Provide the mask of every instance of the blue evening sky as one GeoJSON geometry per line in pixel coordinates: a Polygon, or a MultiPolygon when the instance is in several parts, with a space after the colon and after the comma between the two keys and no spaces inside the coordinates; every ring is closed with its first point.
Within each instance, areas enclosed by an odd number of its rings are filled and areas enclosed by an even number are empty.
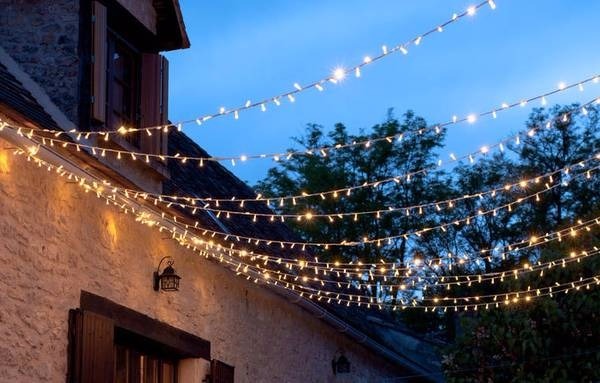
{"type": "MultiPolygon", "coordinates": [[[[384,120],[388,108],[394,108],[398,116],[409,108],[431,123],[447,121],[451,116],[479,112],[556,88],[559,81],[572,82],[600,73],[600,47],[598,40],[600,21],[600,0],[496,0],[497,8],[493,11],[486,6],[475,15],[452,25],[412,48],[407,56],[396,54],[365,68],[360,79],[349,77],[338,85],[330,85],[323,93],[313,90],[298,95],[295,103],[283,102],[281,106],[269,105],[266,114],[257,109],[241,113],[238,121],[231,116],[212,119],[201,126],[187,125],[183,130],[212,155],[235,155],[282,151],[292,146],[291,136],[301,135],[307,123],[320,123],[330,130],[335,122],[343,122],[353,134],[384,120]]],[[[301,1],[263,0],[249,1],[224,0],[214,1],[180,0],[191,44],[190,50],[170,52],[170,118],[175,122],[218,111],[221,106],[232,107],[278,94],[291,89],[294,82],[307,83],[325,76],[338,66],[349,66],[361,61],[364,56],[379,54],[382,44],[393,46],[416,36],[479,1],[455,0],[319,0],[301,1]]],[[[442,157],[447,159],[447,152],[466,153],[496,141],[521,127],[532,106],[507,112],[496,120],[482,119],[471,125],[464,124],[451,127],[442,157]]],[[[240,178],[254,185],[274,163],[270,160],[253,160],[235,165],[224,164],[240,178]]],[[[600,95],[600,84],[589,84],[582,93],[575,89],[549,99],[550,103],[583,102],[600,95]]]]}

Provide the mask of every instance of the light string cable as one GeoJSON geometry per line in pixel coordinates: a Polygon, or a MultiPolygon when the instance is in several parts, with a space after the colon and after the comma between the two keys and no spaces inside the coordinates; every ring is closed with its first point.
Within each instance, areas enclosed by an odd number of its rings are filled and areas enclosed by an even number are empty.
{"type": "MultiPolygon", "coordinates": [[[[486,295],[467,296],[459,297],[425,298],[420,301],[433,301],[434,305],[422,305],[415,299],[399,299],[401,304],[375,303],[378,298],[363,295],[347,294],[336,291],[321,290],[294,283],[289,281],[281,280],[282,275],[273,276],[273,271],[263,271],[260,266],[253,266],[234,260],[224,261],[230,265],[238,263],[234,271],[239,275],[244,275],[249,280],[253,279],[255,283],[261,282],[296,292],[301,298],[316,299],[320,301],[325,298],[326,303],[345,303],[348,307],[352,304],[359,306],[363,305],[369,308],[373,306],[381,308],[388,307],[395,309],[400,307],[404,309],[408,307],[412,308],[437,309],[457,308],[466,309],[471,308],[475,310],[485,305],[486,309],[491,305],[499,306],[498,297],[504,300],[504,304],[516,303],[520,300],[529,301],[533,298],[548,296],[552,297],[559,292],[567,293],[571,290],[579,291],[582,286],[589,290],[591,285],[600,284],[600,278],[596,276],[585,279],[581,277],[577,280],[560,284],[556,282],[552,286],[516,291],[512,291],[486,295]],[[469,304],[468,302],[473,301],[479,302],[482,298],[493,298],[492,302],[469,304]],[[440,300],[453,300],[454,304],[446,305],[439,305],[440,300]],[[253,277],[248,274],[249,270],[259,274],[253,277]],[[462,304],[458,301],[466,302],[462,304]]],[[[223,253],[218,255],[212,252],[205,252],[204,256],[210,256],[224,263],[223,253]]],[[[218,251],[229,250],[220,247],[218,251]]]]}
{"type": "MultiPolygon", "coordinates": [[[[308,221],[321,218],[326,219],[331,223],[339,219],[351,218],[357,222],[359,217],[368,216],[378,219],[387,214],[410,211],[415,211],[420,215],[425,214],[428,209],[439,211],[453,208],[456,203],[477,198],[494,197],[500,193],[504,193],[520,189],[524,190],[532,184],[538,184],[548,178],[550,183],[554,183],[554,176],[564,172],[568,173],[570,169],[582,163],[578,162],[547,173],[506,184],[502,186],[442,200],[403,206],[390,206],[386,208],[364,211],[349,211],[330,213],[320,213],[312,211],[297,214],[289,213],[265,213],[249,210],[232,210],[225,208],[210,207],[210,203],[198,204],[193,201],[189,203],[184,199],[175,200],[145,193],[137,192],[127,189],[127,193],[137,197],[149,200],[155,203],[164,205],[168,208],[173,206],[190,210],[193,216],[199,211],[207,211],[215,214],[217,218],[237,216],[264,218],[271,222],[285,222],[286,219],[300,221],[308,221]]],[[[241,202],[239,208],[244,208],[245,203],[241,202]]],[[[599,159],[599,157],[593,157],[583,162],[593,159],[599,159]]],[[[237,202],[230,199],[229,204],[237,202]]]]}
{"type": "Polygon", "coordinates": [[[420,299],[412,298],[404,299],[388,298],[383,303],[381,299],[372,296],[358,295],[349,295],[342,292],[320,290],[302,285],[289,283],[286,288],[297,292],[302,297],[327,303],[344,304],[348,306],[354,305],[358,307],[363,306],[367,308],[376,307],[380,309],[386,308],[394,310],[399,308],[404,309],[410,308],[430,310],[442,310],[453,309],[457,311],[471,309],[476,311],[480,308],[497,308],[504,306],[514,305],[520,302],[528,302],[533,299],[547,296],[552,298],[560,292],[567,294],[571,291],[589,290],[592,285],[600,285],[600,274],[585,278],[581,277],[577,279],[563,283],[554,282],[551,286],[533,288],[529,287],[525,290],[501,292],[494,294],[459,297],[427,298],[420,299]],[[425,301],[432,302],[428,304],[419,303],[425,301]],[[400,303],[388,303],[396,300],[400,303]]]}
{"type": "MultiPolygon", "coordinates": [[[[425,261],[429,267],[441,267],[447,262],[455,261],[460,266],[474,256],[484,259],[491,260],[492,254],[501,251],[499,255],[505,260],[506,256],[547,242],[557,240],[561,242],[563,237],[575,237],[579,231],[585,230],[590,231],[589,225],[600,224],[598,217],[584,222],[580,222],[570,227],[542,235],[532,235],[518,242],[491,249],[482,249],[477,254],[467,255],[454,255],[450,254],[446,256],[432,259],[425,261]]],[[[370,272],[375,269],[391,265],[393,273],[405,270],[414,270],[415,266],[403,268],[396,263],[376,262],[370,264],[359,262],[346,264],[338,262],[322,262],[269,256],[243,250],[236,250],[243,257],[250,257],[254,259],[259,259],[266,263],[271,262],[279,264],[283,262],[290,268],[295,266],[301,269],[307,268],[316,270],[317,275],[319,270],[347,274],[351,273],[360,276],[365,272],[370,272]]],[[[89,183],[85,180],[80,180],[80,184],[87,189],[97,192],[109,191],[114,194],[119,191],[102,182],[95,182],[89,183]]],[[[169,220],[172,224],[184,224],[186,232],[197,230],[194,226],[184,223],[181,217],[175,216],[170,220],[164,211],[160,213],[161,218],[169,220]]],[[[56,167],[40,159],[35,160],[41,165],[51,170],[56,167]]],[[[72,179],[75,175],[59,168],[60,175],[72,179]]],[[[572,177],[572,179],[584,175],[587,179],[591,178],[591,169],[572,177]]],[[[195,236],[194,241],[201,245],[212,241],[213,235],[210,240],[206,241],[195,236]]],[[[34,155],[28,150],[21,150],[21,154],[34,155]]],[[[124,194],[125,198],[131,199],[133,197],[124,194]]],[[[206,236],[206,231],[201,236],[206,236]]],[[[231,247],[230,251],[236,251],[231,247]]],[[[584,162],[579,163],[582,167],[584,162]]],[[[593,169],[600,168],[599,165],[593,169]]]]}
{"type": "MultiPolygon", "coordinates": [[[[257,246],[261,244],[280,246],[283,250],[287,245],[291,250],[298,246],[304,251],[307,246],[312,246],[327,249],[331,247],[350,247],[363,246],[367,244],[375,244],[379,246],[389,243],[397,239],[413,237],[420,237],[426,233],[439,230],[445,232],[449,227],[458,226],[462,224],[469,225],[479,217],[492,214],[494,215],[504,210],[511,212],[515,206],[519,206],[523,202],[534,199],[539,202],[542,194],[547,192],[560,186],[560,182],[553,185],[549,185],[544,189],[522,197],[519,197],[510,202],[484,210],[479,209],[478,211],[468,216],[432,226],[387,236],[371,238],[365,236],[361,239],[353,240],[345,240],[338,242],[296,241],[268,238],[261,238],[239,234],[234,234],[222,231],[209,229],[204,227],[197,221],[189,225],[195,229],[203,232],[204,235],[217,236],[232,243],[246,242],[257,246]]],[[[176,214],[172,214],[175,221],[187,219],[176,214]]],[[[591,176],[591,170],[583,174],[591,176]]],[[[253,222],[256,223],[257,217],[252,217],[253,222]]]]}
{"type": "MultiPolygon", "coordinates": [[[[249,257],[263,261],[267,264],[271,262],[278,264],[284,262],[286,267],[292,269],[295,265],[300,271],[306,268],[315,270],[315,275],[319,275],[319,271],[334,273],[339,277],[341,272],[348,277],[354,274],[360,279],[368,272],[371,278],[373,277],[373,269],[379,268],[384,279],[391,276],[386,273],[386,266],[391,265],[391,270],[396,277],[400,271],[409,270],[408,275],[420,265],[404,268],[399,266],[395,263],[374,263],[370,265],[366,264],[367,269],[359,268],[366,265],[359,262],[352,264],[341,264],[337,262],[315,262],[298,259],[293,260],[285,258],[268,256],[263,254],[256,254],[242,249],[237,252],[242,258],[249,257]]],[[[563,236],[575,237],[579,231],[585,230],[590,231],[590,225],[599,223],[598,218],[583,222],[578,222],[578,224],[565,229],[539,236],[533,235],[519,242],[492,249],[482,250],[477,253],[478,258],[486,254],[492,254],[492,250],[496,252],[507,248],[509,252],[503,252],[499,255],[505,260],[507,254],[514,254],[514,252],[537,246],[536,244],[540,244],[555,240],[562,241],[563,236]]],[[[454,258],[458,258],[457,263],[462,265],[471,258],[466,255],[456,257],[449,253],[448,256],[427,260],[427,266],[436,268],[441,266],[443,262],[451,262],[454,258]]],[[[92,190],[100,194],[104,189],[112,190],[113,196],[116,191],[102,182],[94,182],[89,184],[83,179],[78,183],[88,191],[92,190]]],[[[59,167],[57,171],[61,176],[66,177],[70,180],[76,176],[59,167]]],[[[40,166],[44,166],[51,170],[56,167],[40,159],[36,159],[40,166]]],[[[210,243],[211,240],[207,241],[193,237],[196,244],[210,243]]],[[[33,155],[30,151],[21,150],[20,154],[33,155]]],[[[193,228],[185,224],[186,233],[193,228]]],[[[592,176],[588,170],[585,174],[588,179],[592,176]]],[[[175,220],[171,224],[182,224],[175,220]]],[[[491,260],[491,255],[487,255],[486,259],[491,260]]],[[[160,217],[165,218],[164,211],[160,217]]],[[[469,277],[475,277],[472,273],[469,277]]]]}
{"type": "MultiPolygon", "coordinates": [[[[304,193],[294,196],[263,198],[260,194],[255,198],[232,198],[190,197],[150,193],[139,190],[126,189],[128,193],[154,198],[160,202],[164,200],[182,205],[196,205],[199,201],[203,205],[190,207],[194,210],[210,208],[210,203],[214,204],[213,212],[218,212],[220,202],[236,202],[243,208],[245,203],[249,201],[263,201],[269,208],[274,201],[280,207],[284,206],[286,200],[291,199],[292,204],[296,204],[298,199],[308,198],[319,195],[321,199],[325,199],[327,194],[331,194],[335,198],[341,195],[349,196],[353,190],[365,187],[375,187],[391,182],[401,183],[405,178],[407,182],[414,176],[428,171],[434,168],[439,168],[444,165],[439,159],[437,165],[382,180],[364,183],[358,186],[353,186],[342,189],[316,193],[304,193]]],[[[451,153],[450,157],[453,163],[468,159],[470,165],[474,163],[476,157],[486,155],[493,149],[505,150],[505,145],[514,140],[515,145],[519,145],[522,138],[526,134],[530,136],[534,135],[542,126],[537,126],[525,132],[521,131],[514,138],[510,137],[490,146],[483,146],[477,151],[458,157],[451,153]]],[[[38,145],[55,147],[55,140],[38,135],[33,129],[25,129],[21,127],[16,127],[4,121],[0,121],[0,132],[6,128],[16,130],[18,135],[38,139],[38,145]]],[[[564,113],[546,122],[546,128],[553,128],[553,122],[560,120],[566,121],[571,113],[575,113],[576,109],[564,113]]],[[[581,105],[578,109],[584,115],[588,114],[587,107],[593,103],[600,104],[600,97],[581,105]]],[[[407,213],[414,209],[422,209],[421,203],[413,206],[403,208],[407,213]]],[[[331,221],[339,218],[340,213],[334,214],[323,214],[331,221]]],[[[265,214],[270,218],[275,219],[275,216],[284,222],[286,216],[275,214],[265,214]]],[[[383,211],[365,212],[364,214],[382,215],[389,207],[383,211]]],[[[314,213],[306,212],[303,218],[312,218],[314,213]]],[[[62,141],[61,147],[65,147],[72,142],[62,141]]],[[[353,212],[345,212],[349,215],[358,216],[353,212]]],[[[447,207],[452,205],[452,201],[448,201],[447,207]]],[[[99,154],[93,150],[91,154],[99,154]]],[[[228,212],[233,215],[233,210],[228,212]]],[[[300,215],[296,215],[297,220],[300,215]]],[[[223,212],[227,214],[228,210],[223,212]]]]}
{"type": "MultiPolygon", "coordinates": [[[[312,264],[311,266],[305,260],[293,260],[277,257],[272,257],[262,254],[258,254],[244,250],[236,250],[231,247],[227,251],[233,253],[237,252],[242,258],[248,257],[252,260],[258,260],[266,266],[270,262],[276,265],[280,266],[284,264],[286,268],[293,269],[295,265],[300,272],[305,269],[309,270],[314,270],[315,275],[309,278],[312,280],[321,282],[318,276],[321,271],[325,276],[327,273],[336,274],[339,278],[340,272],[347,277],[354,275],[358,278],[362,279],[368,273],[369,277],[373,280],[373,269],[359,269],[359,264],[354,265],[354,268],[350,267],[341,267],[336,262],[328,263],[326,267],[312,264]],[[296,266],[294,262],[298,263],[296,266]]],[[[563,236],[568,236],[575,237],[579,231],[591,231],[590,226],[599,223],[598,218],[584,222],[578,222],[578,224],[554,233],[548,233],[539,237],[534,235],[518,243],[504,246],[513,254],[517,251],[521,251],[527,248],[532,248],[554,240],[562,241],[563,236]],[[519,249],[513,246],[527,244],[519,249]]],[[[197,237],[192,234],[191,237],[196,246],[205,245],[208,247],[213,247],[212,240],[206,241],[197,237]]],[[[392,276],[387,274],[384,265],[372,264],[371,268],[380,267],[381,275],[385,281],[392,276]]],[[[404,269],[400,267],[396,268],[396,264],[392,264],[391,272],[396,276],[404,269]]],[[[439,266],[442,261],[448,261],[448,258],[442,257],[438,259],[439,264],[433,264],[434,268],[439,266]]],[[[186,232],[195,229],[185,223],[186,232]]],[[[480,257],[487,251],[481,250],[476,256],[480,257]]],[[[458,264],[465,264],[464,258],[460,257],[458,264]]],[[[408,277],[414,268],[406,268],[408,277]]],[[[171,224],[182,224],[181,221],[173,220],[171,224]]],[[[464,277],[466,278],[477,277],[472,273],[464,277]]],[[[456,284],[460,284],[460,281],[446,283],[449,285],[456,284]]],[[[502,259],[506,259],[506,253],[501,253],[502,259]]],[[[169,220],[163,213],[161,218],[169,220]]],[[[298,278],[298,274],[291,275],[298,278]]],[[[339,280],[334,283],[340,285],[339,280]]],[[[368,286],[369,282],[362,285],[368,286]]],[[[301,278],[308,278],[305,275],[301,278]]],[[[497,251],[498,247],[493,249],[497,251]]]]}
{"type": "Polygon", "coordinates": [[[461,20],[466,16],[474,16],[478,10],[487,4],[493,11],[496,7],[494,0],[488,0],[475,5],[469,6],[465,11],[453,14],[451,18],[421,34],[401,44],[391,47],[383,45],[380,54],[375,56],[365,56],[361,62],[347,68],[336,68],[333,72],[318,80],[302,86],[297,82],[293,84],[293,89],[255,102],[248,100],[242,105],[231,108],[221,107],[218,112],[205,114],[192,119],[184,120],[174,123],[136,128],[123,126],[117,130],[86,132],[82,134],[99,135],[124,134],[132,132],[144,131],[150,133],[154,130],[160,130],[167,131],[173,128],[181,130],[184,125],[193,123],[200,125],[211,119],[231,115],[237,120],[241,112],[251,109],[259,108],[264,112],[271,103],[279,107],[286,98],[289,102],[294,102],[297,95],[308,90],[315,89],[322,92],[328,83],[337,84],[348,76],[354,74],[357,78],[361,77],[361,69],[377,62],[388,56],[398,53],[408,54],[408,48],[412,46],[419,46],[422,40],[434,34],[441,32],[448,26],[461,20]]]}
{"type": "MultiPolygon", "coordinates": [[[[109,154],[113,155],[118,160],[129,160],[136,161],[140,159],[147,162],[154,160],[176,160],[185,163],[189,161],[197,163],[199,167],[204,167],[204,163],[228,161],[234,166],[239,162],[243,162],[254,159],[270,158],[277,162],[291,158],[298,155],[309,156],[319,155],[325,157],[335,150],[341,150],[357,146],[361,146],[366,150],[376,143],[402,141],[408,134],[422,134],[429,131],[434,131],[439,135],[446,128],[456,124],[467,123],[474,124],[481,118],[490,116],[495,119],[503,112],[518,107],[524,107],[530,103],[539,100],[542,106],[547,105],[547,97],[578,87],[579,91],[584,91],[584,85],[591,82],[595,84],[600,82],[600,75],[595,75],[567,85],[560,83],[558,88],[535,96],[508,103],[503,103],[498,107],[492,108],[480,113],[473,113],[460,117],[455,115],[448,121],[427,127],[396,134],[331,146],[318,147],[302,150],[264,154],[229,156],[210,156],[206,157],[185,155],[180,153],[170,154],[159,154],[140,151],[119,149],[82,142],[89,141],[91,135],[101,133],[104,141],[109,141],[111,137],[106,132],[69,130],[38,129],[35,134],[48,139],[51,144],[55,143],[78,150],[85,149],[90,151],[97,156],[99,152],[103,157],[109,154]]],[[[33,134],[33,129],[19,126],[11,126],[15,129],[21,128],[33,134]]],[[[152,137],[152,132],[148,130],[146,134],[152,137]]],[[[331,194],[331,192],[322,192],[321,194],[331,194]]],[[[290,195],[287,199],[294,197],[290,195]]]]}
{"type": "MultiPolygon", "coordinates": [[[[249,258],[264,273],[269,273],[281,276],[285,279],[289,277],[295,280],[300,279],[304,282],[311,282],[320,283],[323,287],[327,284],[335,284],[339,288],[356,289],[378,287],[398,287],[403,290],[409,287],[411,283],[386,283],[388,279],[403,278],[412,278],[412,287],[418,283],[422,286],[446,286],[448,290],[454,285],[459,286],[464,284],[470,286],[474,283],[479,283],[489,281],[493,284],[497,281],[502,282],[513,277],[517,279],[522,274],[540,270],[540,277],[544,276],[544,268],[550,269],[557,266],[564,267],[573,262],[580,262],[581,260],[597,253],[597,247],[592,251],[583,251],[578,256],[576,251],[569,252],[569,257],[552,260],[544,263],[538,261],[532,265],[528,262],[522,266],[508,270],[478,274],[474,273],[461,275],[441,276],[436,274],[428,275],[422,275],[426,266],[417,265],[405,268],[399,267],[386,268],[382,266],[373,273],[373,269],[339,269],[310,266],[300,260],[296,266],[291,260],[271,260],[260,254],[250,253],[243,250],[237,251],[232,248],[222,248],[232,256],[237,252],[238,260],[244,267],[253,265],[239,259],[249,258]],[[268,263],[272,263],[276,267],[284,267],[292,272],[295,265],[297,273],[305,272],[305,274],[294,274],[269,268],[268,263]],[[332,280],[325,278],[329,274],[337,275],[338,279],[332,280]],[[404,270],[408,271],[403,275],[399,273],[404,270]],[[436,282],[427,282],[434,278],[436,282]],[[349,278],[341,281],[340,277],[349,278]],[[365,282],[366,279],[373,282],[365,282]],[[318,277],[322,273],[323,277],[318,277]],[[356,279],[352,280],[353,275],[356,279]]],[[[553,241],[562,242],[562,237],[567,235],[575,238],[583,230],[590,232],[592,226],[600,224],[599,217],[585,222],[580,222],[576,225],[562,230],[552,235],[548,234],[544,240],[530,239],[525,246],[511,250],[510,254],[538,247],[553,241]]],[[[197,237],[190,236],[192,242],[197,246],[206,245],[206,249],[212,248],[214,244],[208,244],[197,237]]],[[[502,259],[506,259],[506,253],[502,253],[502,259]]],[[[424,291],[428,287],[422,287],[424,291]]]]}
{"type": "MultiPolygon", "coordinates": [[[[125,209],[126,214],[128,209],[124,207],[128,204],[126,203],[122,205],[116,202],[116,200],[103,196],[101,191],[97,191],[96,194],[98,198],[105,198],[107,203],[108,204],[112,203],[112,204],[121,208],[121,209],[125,209]]],[[[368,307],[370,306],[370,302],[363,302],[359,299],[362,299],[362,295],[361,297],[355,298],[358,301],[352,301],[352,297],[349,299],[345,300],[341,298],[336,299],[340,302],[344,301],[347,302],[347,305],[354,303],[359,305],[364,304],[368,307]]],[[[48,166],[48,171],[56,170],[54,171],[61,176],[66,176],[68,172],[64,170],[62,166],[56,166],[52,168],[48,166]]],[[[568,289],[574,289],[579,290],[580,287],[584,286],[579,284],[586,281],[582,278],[578,281],[570,282],[568,289]],[[578,283],[578,285],[575,284],[578,283]]],[[[173,233],[173,239],[176,239],[177,227],[173,225],[172,229],[171,229],[166,226],[160,226],[159,231],[163,231],[163,229],[168,231],[172,230],[173,233]]],[[[509,300],[509,294],[516,294],[512,301],[519,300],[519,293],[511,292],[507,293],[496,294],[494,300],[498,296],[506,296],[509,300]]],[[[190,249],[190,245],[186,244],[185,233],[177,240],[180,244],[190,249]]],[[[82,187],[88,192],[92,189],[83,182],[77,182],[78,185],[82,187]]],[[[30,156],[25,150],[20,150],[20,152],[16,151],[15,154],[27,154],[28,161],[29,160],[35,157],[30,156]]],[[[223,262],[223,257],[224,256],[220,255],[215,257],[218,258],[220,262],[223,262]]],[[[39,167],[44,166],[42,161],[36,161],[39,167]]],[[[337,298],[341,296],[338,292],[329,292],[332,294],[336,294],[337,298]]],[[[458,299],[466,300],[471,298],[465,297],[457,298],[458,299]]],[[[600,283],[597,277],[593,277],[596,283],[600,283]]],[[[553,287],[549,287],[549,293],[551,296],[553,287]]],[[[417,307],[416,303],[413,299],[412,307],[417,307]]],[[[448,307],[462,307],[461,305],[453,305],[448,307]]],[[[239,269],[241,265],[240,263],[237,267],[238,271],[237,273],[240,274],[239,269]]],[[[537,289],[537,296],[540,296],[540,289],[537,289]]],[[[479,300],[481,297],[476,296],[472,299],[479,300]]],[[[203,255],[208,256],[209,254],[202,251],[203,255]]],[[[269,276],[267,275],[262,277],[268,280],[269,276]]],[[[255,277],[254,282],[258,282],[260,280],[255,277]]],[[[303,298],[304,292],[300,292],[300,296],[303,298]]],[[[557,287],[554,293],[560,292],[557,287]]],[[[383,304],[379,303],[377,305],[381,308],[383,304]]],[[[135,208],[131,208],[131,211],[135,212],[135,208]]],[[[198,251],[196,247],[193,247],[194,251],[198,251]]],[[[462,305],[467,309],[469,305],[462,305]]],[[[319,300],[323,298],[319,294],[319,300]]],[[[139,223],[142,220],[136,219],[139,223]]],[[[315,294],[310,294],[311,298],[315,294]]],[[[85,180],[85,178],[80,178],[81,180],[85,180]]],[[[218,249],[222,249],[221,247],[217,247],[218,249]]],[[[247,279],[251,279],[249,275],[247,279]]],[[[287,281],[286,285],[290,285],[287,281]]],[[[329,298],[330,301],[333,298],[329,297],[329,298]]],[[[526,297],[526,301],[530,299],[526,297]]],[[[403,308],[407,307],[404,304],[403,308]]],[[[291,289],[295,292],[294,288],[291,289]]],[[[244,271],[248,269],[244,268],[244,271]]],[[[276,280],[274,284],[277,284],[276,280]]],[[[585,285],[587,286],[589,289],[589,285],[585,285]]],[[[383,305],[389,305],[384,303],[383,305]]],[[[441,305],[436,307],[442,307],[441,305]]],[[[557,286],[561,286],[559,285],[556,283],[557,286]]],[[[372,300],[372,297],[369,298],[372,300]]]]}

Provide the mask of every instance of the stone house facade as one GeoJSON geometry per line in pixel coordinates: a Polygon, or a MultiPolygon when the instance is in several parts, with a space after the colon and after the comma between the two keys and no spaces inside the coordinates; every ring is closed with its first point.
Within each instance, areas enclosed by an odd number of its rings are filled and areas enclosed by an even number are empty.
{"type": "MultiPolygon", "coordinates": [[[[200,196],[253,194],[250,189],[221,166],[213,163],[201,170],[176,161],[119,161],[89,151],[42,145],[14,128],[68,130],[118,129],[120,125],[149,126],[168,122],[168,64],[159,52],[190,47],[177,0],[36,0],[32,1],[0,0],[0,125],[0,218],[0,369],[0,382],[223,382],[386,382],[400,376],[420,376],[413,381],[439,381],[440,377],[428,343],[404,330],[381,325],[381,319],[353,312],[353,323],[341,318],[349,313],[329,309],[290,292],[240,277],[226,265],[182,245],[182,241],[145,223],[138,211],[151,208],[137,197],[121,197],[136,208],[120,207],[65,176],[66,172],[90,179],[105,180],[127,188],[151,192],[200,196]],[[171,256],[182,281],[178,292],[154,291],[152,276],[165,254],[171,256]],[[349,373],[333,373],[332,362],[343,356],[350,362],[349,373]]],[[[106,143],[110,148],[208,156],[183,133],[173,132],[125,139],[118,137],[106,143]]],[[[237,233],[288,238],[294,235],[283,225],[257,226],[242,218],[225,222],[207,214],[198,219],[207,227],[219,227],[237,233]]],[[[91,137],[90,144],[98,145],[100,139],[91,137]]]]}

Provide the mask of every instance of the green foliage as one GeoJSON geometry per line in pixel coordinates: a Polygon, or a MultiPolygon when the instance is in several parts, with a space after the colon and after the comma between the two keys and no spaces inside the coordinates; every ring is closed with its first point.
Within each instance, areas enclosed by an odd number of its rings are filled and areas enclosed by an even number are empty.
{"type": "MultiPolygon", "coordinates": [[[[576,105],[534,110],[524,127],[534,133],[509,146],[510,151],[486,156],[473,164],[459,164],[451,172],[425,171],[407,179],[405,174],[436,167],[437,151],[443,144],[445,132],[427,128],[424,120],[408,111],[400,121],[392,116],[366,133],[351,135],[341,123],[327,134],[320,125],[312,125],[295,142],[314,155],[293,157],[270,170],[267,178],[259,183],[256,189],[266,196],[321,192],[396,177],[398,181],[370,188],[352,190],[348,198],[316,198],[307,203],[289,204],[278,208],[280,213],[338,213],[407,206],[477,194],[562,168],[600,153],[599,110],[589,105],[587,115],[580,114],[576,105]],[[334,150],[355,141],[365,141],[401,133],[403,140],[334,150]],[[328,145],[325,157],[313,149],[328,145]]],[[[441,275],[473,274],[511,269],[518,265],[564,257],[571,250],[583,250],[600,245],[597,227],[584,235],[505,255],[495,251],[483,254],[482,250],[493,249],[572,225],[579,219],[600,215],[600,179],[597,167],[589,177],[577,165],[552,176],[559,186],[547,191],[546,181],[527,185],[480,198],[468,198],[447,208],[384,214],[381,218],[337,219],[332,223],[321,220],[290,222],[304,239],[317,242],[359,241],[363,237],[372,238],[411,233],[424,227],[444,225],[444,231],[431,231],[418,236],[408,235],[388,243],[318,250],[322,259],[348,261],[359,259],[364,262],[395,261],[402,266],[412,262],[417,254],[425,261],[449,254],[458,255],[467,260],[464,265],[448,260],[436,268],[426,267],[409,276],[388,277],[387,282],[415,283],[417,292],[423,293],[423,281],[434,280],[441,275]],[[537,192],[540,197],[514,201],[537,192]],[[472,216],[468,223],[460,221],[472,216]]],[[[449,381],[528,382],[600,381],[600,293],[600,289],[593,289],[582,294],[575,291],[496,310],[460,313],[448,312],[445,316],[401,309],[395,315],[417,331],[435,331],[445,327],[450,343],[444,354],[444,365],[449,381]]],[[[454,287],[451,296],[491,295],[551,285],[554,281],[565,282],[600,274],[600,260],[593,256],[579,263],[546,271],[543,277],[536,272],[506,283],[454,287]]],[[[407,298],[384,291],[376,293],[378,299],[388,302],[407,298]]],[[[434,287],[424,292],[431,295],[446,295],[434,287]]],[[[600,167],[599,160],[591,166],[600,167]]]]}
{"type": "MultiPolygon", "coordinates": [[[[388,119],[381,124],[375,125],[368,134],[350,135],[342,124],[337,124],[332,132],[325,134],[321,126],[310,124],[304,136],[294,140],[306,151],[314,151],[313,155],[293,157],[281,162],[278,167],[270,169],[266,178],[258,183],[256,190],[267,197],[279,195],[295,195],[303,192],[310,193],[336,189],[340,190],[338,199],[328,196],[325,200],[318,197],[306,202],[276,207],[279,213],[289,214],[322,213],[332,214],[353,211],[370,211],[390,207],[410,205],[438,198],[444,186],[438,179],[436,172],[421,172],[413,176],[406,183],[406,175],[427,168],[435,168],[436,155],[435,150],[443,145],[444,131],[437,132],[427,128],[425,120],[408,111],[400,122],[389,113],[388,119]],[[351,190],[348,197],[346,188],[350,185],[358,185],[395,177],[404,182],[389,182],[375,188],[363,188],[351,190]],[[356,141],[368,141],[385,136],[402,136],[402,139],[387,141],[341,149],[334,149],[339,145],[344,146],[356,141]],[[325,156],[313,150],[319,147],[329,147],[325,156]],[[421,130],[422,134],[407,134],[421,130]]],[[[407,216],[400,214],[383,214],[379,220],[367,217],[337,219],[333,224],[324,220],[304,220],[300,222],[289,222],[305,240],[313,242],[337,242],[386,237],[417,229],[423,224],[423,217],[407,216]]],[[[345,261],[360,259],[364,261],[398,260],[402,263],[411,249],[407,239],[399,239],[391,243],[365,244],[361,246],[344,248],[332,248],[319,254],[322,259],[345,261]]]]}
{"type": "MultiPolygon", "coordinates": [[[[572,288],[566,293],[562,292],[550,297],[538,298],[527,304],[485,311],[477,315],[461,315],[460,335],[445,352],[444,364],[449,382],[492,381],[527,382],[595,381],[600,378],[600,371],[596,368],[600,362],[600,289],[591,289],[583,294],[572,288]]],[[[547,286],[552,280],[567,281],[597,275],[600,268],[600,259],[593,257],[565,268],[559,267],[546,271],[543,279],[535,272],[509,284],[505,289],[514,290],[547,286]]],[[[562,257],[572,248],[587,248],[600,245],[598,234],[589,233],[579,238],[551,246],[543,251],[540,261],[544,262],[562,257]]]]}

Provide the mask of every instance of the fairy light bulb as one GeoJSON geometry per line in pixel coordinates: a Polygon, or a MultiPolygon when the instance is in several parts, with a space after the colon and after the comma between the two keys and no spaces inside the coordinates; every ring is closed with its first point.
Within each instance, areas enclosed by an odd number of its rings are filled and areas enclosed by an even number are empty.
{"type": "Polygon", "coordinates": [[[475,123],[477,119],[477,116],[474,114],[469,114],[467,117],[467,121],[470,123],[475,123]]]}
{"type": "Polygon", "coordinates": [[[566,88],[566,84],[565,83],[561,81],[562,82],[557,83],[559,84],[557,85],[559,90],[564,90],[566,88]]]}
{"type": "Polygon", "coordinates": [[[476,7],[474,6],[469,6],[467,10],[467,14],[470,16],[474,16],[476,13],[476,7]]]}
{"type": "Polygon", "coordinates": [[[344,79],[346,75],[346,73],[344,69],[340,67],[338,68],[336,68],[333,72],[333,78],[338,81],[340,81],[344,79]]]}

